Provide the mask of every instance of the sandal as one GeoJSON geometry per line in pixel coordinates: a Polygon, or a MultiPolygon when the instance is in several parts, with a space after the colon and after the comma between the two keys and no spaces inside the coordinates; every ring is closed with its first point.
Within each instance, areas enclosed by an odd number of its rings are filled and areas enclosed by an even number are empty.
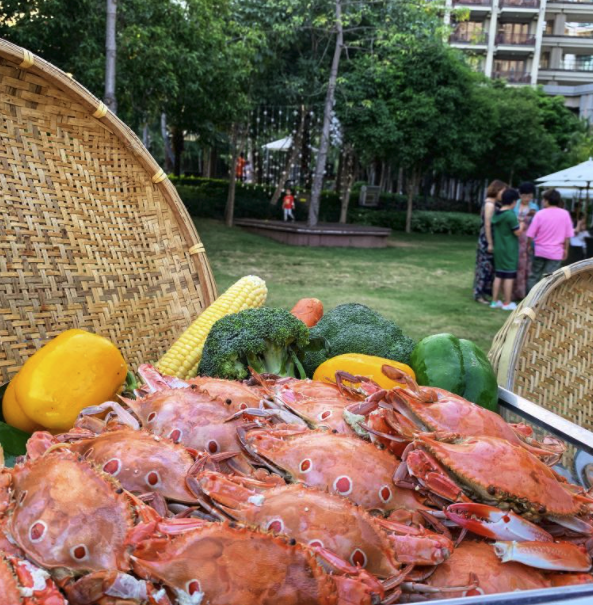
{"type": "Polygon", "coordinates": [[[481,304],[488,305],[490,305],[490,302],[486,299],[482,297],[478,297],[480,298],[476,298],[475,301],[481,304]]]}

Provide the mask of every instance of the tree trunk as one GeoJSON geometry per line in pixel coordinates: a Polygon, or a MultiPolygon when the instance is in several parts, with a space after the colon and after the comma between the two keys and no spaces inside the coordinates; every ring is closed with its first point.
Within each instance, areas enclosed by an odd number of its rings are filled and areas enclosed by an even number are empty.
{"type": "Polygon", "coordinates": [[[310,147],[311,141],[311,114],[307,111],[305,115],[304,129],[301,144],[300,158],[301,162],[300,169],[300,180],[302,185],[306,187],[309,182],[310,176],[311,151],[310,147]]]}
{"type": "Polygon", "coordinates": [[[172,143],[174,155],[174,175],[178,177],[181,175],[181,162],[182,154],[184,150],[184,135],[183,130],[174,126],[172,134],[172,143]]]}
{"type": "Polygon", "coordinates": [[[323,180],[326,162],[329,149],[331,119],[334,103],[337,80],[340,60],[343,49],[343,35],[342,12],[341,0],[335,0],[335,22],[337,31],[336,44],[333,57],[325,103],[322,134],[318,153],[309,209],[308,226],[314,226],[318,223],[320,199],[323,185],[323,180]]]}
{"type": "Polygon", "coordinates": [[[282,192],[290,174],[291,167],[296,164],[301,147],[301,143],[303,136],[305,121],[306,110],[304,106],[301,106],[301,116],[299,126],[293,141],[284,170],[273,195],[270,202],[271,206],[276,206],[281,196],[282,192]]]}
{"type": "Polygon", "coordinates": [[[165,171],[169,173],[172,171],[174,163],[174,157],[168,132],[166,114],[162,112],[161,117],[161,134],[163,139],[165,155],[165,171]]]}
{"type": "Polygon", "coordinates": [[[406,233],[411,233],[411,226],[413,207],[414,197],[418,180],[418,175],[416,169],[412,169],[411,173],[409,176],[407,187],[407,201],[406,224],[406,233]]]}
{"type": "Polygon", "coordinates": [[[106,59],[105,88],[104,101],[106,105],[114,114],[117,113],[117,105],[115,92],[116,76],[116,22],[117,0],[107,0],[107,6],[106,10],[107,14],[106,25],[106,59]]]}
{"type": "Polygon", "coordinates": [[[225,225],[232,228],[234,219],[234,211],[236,188],[236,167],[238,156],[238,128],[236,124],[234,124],[232,129],[231,144],[231,163],[229,171],[229,186],[225,211],[225,225]]]}
{"type": "Polygon", "coordinates": [[[343,155],[343,168],[342,172],[343,176],[341,184],[341,203],[339,223],[344,224],[347,222],[347,218],[351,194],[351,190],[354,180],[354,154],[351,146],[346,146],[343,155]]]}
{"type": "Polygon", "coordinates": [[[396,188],[396,193],[401,195],[401,194],[403,190],[403,168],[399,166],[398,171],[397,181],[396,188]]]}

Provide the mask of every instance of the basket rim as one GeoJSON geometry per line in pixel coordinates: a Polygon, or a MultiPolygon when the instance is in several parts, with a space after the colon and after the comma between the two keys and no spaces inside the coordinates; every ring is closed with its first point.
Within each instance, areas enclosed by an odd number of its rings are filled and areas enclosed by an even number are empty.
{"type": "Polygon", "coordinates": [[[103,126],[119,139],[136,159],[147,174],[147,180],[157,188],[173,214],[179,226],[181,234],[186,244],[192,266],[198,275],[203,297],[204,308],[210,305],[217,297],[216,286],[206,253],[190,215],[171,181],[134,132],[96,97],[74,78],[48,62],[27,50],[0,37],[0,58],[14,64],[19,69],[40,75],[61,91],[68,95],[89,111],[89,116],[101,122],[103,126]]]}
{"type": "MultiPolygon", "coordinates": [[[[504,342],[496,350],[494,342],[489,355],[490,359],[498,357],[497,377],[500,385],[509,390],[513,391],[519,358],[528,337],[531,328],[537,318],[538,311],[556,288],[583,273],[591,272],[593,268],[593,258],[582,260],[557,270],[546,278],[536,284],[521,303],[504,324],[499,333],[506,332],[504,342]]],[[[498,333],[494,340],[495,343],[498,333]]]]}

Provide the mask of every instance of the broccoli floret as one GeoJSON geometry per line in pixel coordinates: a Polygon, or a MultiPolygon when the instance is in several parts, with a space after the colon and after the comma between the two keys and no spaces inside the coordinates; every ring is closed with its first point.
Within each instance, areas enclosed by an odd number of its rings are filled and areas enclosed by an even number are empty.
{"type": "Polygon", "coordinates": [[[309,331],[305,324],[283,309],[263,307],[265,308],[249,309],[223,317],[214,324],[206,340],[198,370],[198,375],[240,380],[249,377],[249,367],[253,368],[256,372],[304,378],[305,374],[299,357],[302,357],[301,349],[309,343],[309,331]]]}
{"type": "Polygon", "coordinates": [[[364,305],[351,303],[341,305],[326,313],[310,331],[311,344],[306,348],[303,364],[308,376],[312,376],[319,365],[329,358],[346,353],[357,353],[382,357],[409,364],[410,355],[415,344],[395,323],[364,305]]]}

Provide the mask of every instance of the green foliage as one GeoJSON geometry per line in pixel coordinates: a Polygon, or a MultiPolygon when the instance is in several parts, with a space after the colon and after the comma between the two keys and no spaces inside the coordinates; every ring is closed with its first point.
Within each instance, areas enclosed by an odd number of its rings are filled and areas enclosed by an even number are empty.
{"type": "MultiPolygon", "coordinates": [[[[412,231],[422,233],[435,233],[465,235],[478,235],[480,227],[480,217],[471,213],[444,211],[449,207],[456,207],[451,203],[441,203],[437,200],[418,198],[416,202],[417,207],[439,208],[440,211],[420,210],[415,213],[412,220],[412,231]]],[[[228,182],[223,180],[194,178],[172,179],[175,185],[191,216],[223,220],[227,192],[228,182]]],[[[363,208],[353,204],[349,207],[348,218],[349,223],[384,227],[399,231],[405,230],[405,196],[385,194],[381,198],[383,208],[375,209],[363,208]]],[[[237,188],[235,212],[236,218],[249,218],[265,220],[279,220],[282,215],[281,208],[269,204],[271,193],[270,188],[256,185],[242,185],[237,188]]],[[[340,210],[339,196],[334,192],[323,192],[320,218],[321,222],[337,222],[340,210]]],[[[307,220],[307,205],[297,201],[295,211],[296,220],[307,220]]],[[[457,204],[458,208],[466,206],[466,202],[457,204]]]]}
{"type": "Polygon", "coordinates": [[[299,358],[301,351],[309,342],[309,331],[305,324],[283,309],[265,307],[254,309],[249,309],[223,317],[214,324],[206,340],[198,370],[199,375],[241,380],[249,376],[249,366],[261,374],[273,374],[279,376],[305,377],[299,358]]]}
{"type": "Polygon", "coordinates": [[[328,358],[347,353],[358,353],[382,357],[409,364],[410,356],[415,344],[410,338],[404,335],[400,327],[365,305],[353,303],[341,304],[325,314],[317,324],[310,330],[311,346],[306,350],[303,364],[308,376],[312,376],[319,365],[328,358]]]}

